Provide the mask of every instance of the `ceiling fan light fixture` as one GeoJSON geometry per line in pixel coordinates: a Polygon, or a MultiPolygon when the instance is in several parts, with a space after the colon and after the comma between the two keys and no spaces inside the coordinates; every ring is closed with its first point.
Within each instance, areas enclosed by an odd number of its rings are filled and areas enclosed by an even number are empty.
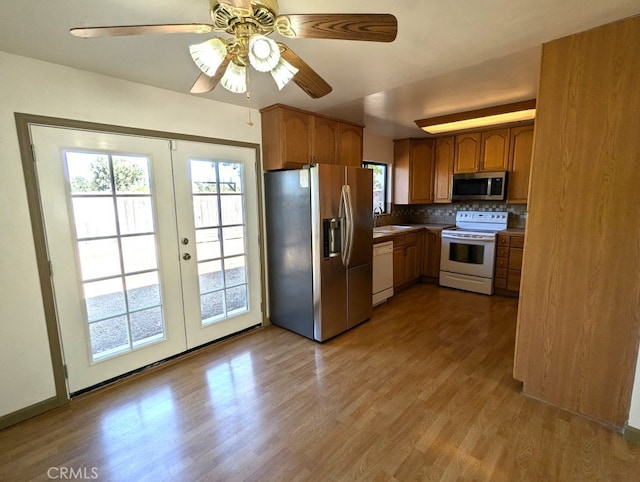
{"type": "Polygon", "coordinates": [[[234,93],[244,93],[247,91],[246,68],[247,67],[238,65],[234,61],[230,61],[220,82],[224,88],[234,93]]]}
{"type": "Polygon", "coordinates": [[[270,72],[273,78],[276,83],[279,90],[282,90],[285,85],[298,73],[299,69],[295,67],[285,60],[286,59],[281,58],[277,65],[270,72]]]}
{"type": "Polygon", "coordinates": [[[280,59],[280,53],[279,48],[273,40],[261,34],[255,34],[250,37],[248,53],[250,63],[255,69],[261,72],[268,72],[277,66],[280,59]]]}
{"type": "Polygon", "coordinates": [[[209,76],[213,76],[224,60],[227,54],[227,48],[225,42],[219,38],[213,38],[199,44],[191,45],[189,48],[191,56],[194,62],[202,72],[209,76]]]}

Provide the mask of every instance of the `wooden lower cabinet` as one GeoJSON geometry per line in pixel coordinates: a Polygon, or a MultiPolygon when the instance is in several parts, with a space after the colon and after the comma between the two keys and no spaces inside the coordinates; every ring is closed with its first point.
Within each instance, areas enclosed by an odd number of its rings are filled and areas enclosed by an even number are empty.
{"type": "Polygon", "coordinates": [[[426,230],[426,231],[422,233],[422,271],[421,273],[423,281],[433,282],[437,283],[439,278],[441,251],[441,236],[439,231],[426,230]]]}
{"type": "Polygon", "coordinates": [[[420,255],[420,249],[418,241],[419,237],[418,232],[394,237],[393,268],[394,290],[410,285],[417,281],[420,275],[419,265],[420,255]]]}
{"type": "Polygon", "coordinates": [[[524,237],[524,233],[511,233],[507,232],[498,234],[496,262],[494,280],[495,293],[509,296],[519,296],[524,237]]]}

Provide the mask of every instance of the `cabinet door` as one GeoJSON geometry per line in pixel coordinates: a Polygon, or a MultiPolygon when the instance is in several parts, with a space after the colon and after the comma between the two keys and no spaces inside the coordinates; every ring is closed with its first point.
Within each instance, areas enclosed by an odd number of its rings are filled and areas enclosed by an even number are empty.
{"type": "Polygon", "coordinates": [[[409,174],[410,192],[410,203],[415,204],[424,204],[433,202],[433,164],[434,144],[432,139],[425,139],[423,140],[412,140],[410,150],[410,170],[409,174]]]}
{"type": "Polygon", "coordinates": [[[411,242],[413,243],[405,245],[405,283],[415,280],[419,277],[419,269],[418,262],[419,258],[418,253],[418,248],[417,241],[411,242]]]}
{"type": "Polygon", "coordinates": [[[343,123],[339,123],[338,150],[338,157],[336,163],[353,167],[361,167],[363,159],[363,131],[362,127],[355,126],[343,123]]]}
{"type": "Polygon", "coordinates": [[[509,154],[510,128],[501,128],[481,132],[481,155],[480,170],[485,171],[506,171],[508,168],[509,154]]]}
{"type": "Polygon", "coordinates": [[[508,266],[509,270],[515,270],[519,271],[521,270],[523,255],[523,248],[517,248],[511,247],[509,251],[509,261],[508,266]]]}
{"type": "Polygon", "coordinates": [[[455,164],[454,173],[462,173],[475,172],[478,170],[481,147],[481,135],[478,131],[473,133],[462,134],[455,136],[455,164]]]}
{"type": "Polygon", "coordinates": [[[339,122],[321,117],[311,117],[311,123],[312,141],[311,158],[314,163],[329,164],[335,164],[337,156],[338,126],[339,122]]]}
{"type": "Polygon", "coordinates": [[[440,266],[440,259],[441,241],[439,233],[432,231],[427,231],[424,233],[423,252],[422,275],[427,277],[436,278],[439,276],[440,266]]]}
{"type": "Polygon", "coordinates": [[[453,136],[438,138],[435,145],[434,190],[434,203],[451,203],[451,190],[452,178],[454,167],[454,148],[455,140],[453,136]]]}
{"type": "Polygon", "coordinates": [[[282,139],[283,163],[284,167],[308,164],[311,160],[310,124],[311,120],[309,115],[294,110],[282,109],[282,139]]]}
{"type": "Polygon", "coordinates": [[[394,240],[393,263],[393,282],[394,288],[397,288],[405,283],[405,249],[404,245],[395,247],[395,240],[394,240]]]}
{"type": "Polygon", "coordinates": [[[410,139],[400,139],[394,141],[393,185],[393,204],[405,205],[410,203],[409,183],[410,179],[410,139]]]}
{"type": "Polygon", "coordinates": [[[509,176],[508,185],[507,202],[514,203],[527,203],[533,144],[534,125],[525,126],[512,128],[510,137],[509,176]]]}

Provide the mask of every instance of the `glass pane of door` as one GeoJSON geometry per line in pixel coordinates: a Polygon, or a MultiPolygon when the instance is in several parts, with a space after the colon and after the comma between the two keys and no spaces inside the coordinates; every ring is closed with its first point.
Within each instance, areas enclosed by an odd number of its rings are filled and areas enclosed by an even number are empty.
{"type": "Polygon", "coordinates": [[[81,279],[93,362],[119,354],[164,338],[165,332],[162,303],[159,286],[157,243],[149,168],[149,157],[69,150],[64,153],[67,176],[70,182],[70,195],[80,263],[81,279]]]}
{"type": "Polygon", "coordinates": [[[192,184],[192,197],[196,245],[201,324],[205,325],[219,321],[248,310],[248,296],[246,265],[246,219],[244,210],[243,165],[239,162],[231,162],[193,159],[189,161],[192,184]]]}

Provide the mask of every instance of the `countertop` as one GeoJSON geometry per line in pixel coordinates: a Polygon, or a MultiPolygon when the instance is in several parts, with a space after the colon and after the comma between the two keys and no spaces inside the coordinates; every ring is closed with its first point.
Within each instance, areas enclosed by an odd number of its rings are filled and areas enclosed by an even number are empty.
{"type": "Polygon", "coordinates": [[[508,229],[499,232],[498,234],[502,233],[512,235],[520,235],[524,236],[525,230],[524,228],[506,228],[508,229]]]}
{"type": "Polygon", "coordinates": [[[374,243],[379,243],[393,240],[394,237],[414,232],[418,232],[424,230],[439,231],[453,226],[450,224],[404,224],[402,225],[392,225],[376,227],[373,228],[373,233],[374,243]]]}

